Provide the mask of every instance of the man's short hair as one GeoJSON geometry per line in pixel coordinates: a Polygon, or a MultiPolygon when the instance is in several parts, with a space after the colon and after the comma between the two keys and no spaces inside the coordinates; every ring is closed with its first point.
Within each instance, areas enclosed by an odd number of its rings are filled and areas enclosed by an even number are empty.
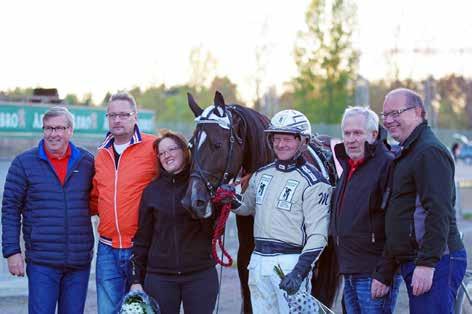
{"type": "Polygon", "coordinates": [[[351,106],[347,108],[346,108],[343,115],[341,124],[341,128],[344,129],[344,127],[345,119],[349,117],[360,115],[364,117],[365,119],[365,127],[367,131],[378,131],[379,127],[379,118],[377,114],[368,107],[358,106],[351,106]]]}
{"type": "Polygon", "coordinates": [[[111,95],[108,101],[107,106],[109,106],[111,102],[115,101],[116,100],[122,100],[127,101],[130,105],[133,112],[137,112],[137,106],[135,98],[129,93],[122,91],[116,93],[111,95]]]}
{"type": "Polygon", "coordinates": [[[65,107],[61,106],[54,106],[49,109],[44,115],[42,119],[43,124],[44,126],[44,122],[50,118],[51,118],[59,116],[64,116],[66,119],[69,127],[74,128],[74,122],[73,117],[69,110],[65,107]]]}
{"type": "Polygon", "coordinates": [[[410,89],[404,88],[399,88],[391,91],[385,96],[385,101],[386,101],[388,97],[394,94],[400,94],[405,96],[406,100],[406,107],[417,107],[421,108],[421,116],[424,120],[426,116],[426,111],[424,105],[422,97],[416,92],[410,89]]]}

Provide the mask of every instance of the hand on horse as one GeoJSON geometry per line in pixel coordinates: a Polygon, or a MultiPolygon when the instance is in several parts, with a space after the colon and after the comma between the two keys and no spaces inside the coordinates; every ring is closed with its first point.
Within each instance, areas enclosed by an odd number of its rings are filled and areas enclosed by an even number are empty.
{"type": "Polygon", "coordinates": [[[223,204],[231,204],[231,208],[234,209],[239,208],[241,204],[240,202],[241,196],[237,194],[236,195],[236,190],[234,186],[229,184],[223,184],[217,189],[216,196],[217,197],[219,197],[218,202],[218,203],[223,204]]]}
{"type": "Polygon", "coordinates": [[[280,281],[279,288],[286,291],[289,295],[293,295],[294,294],[299,290],[301,285],[303,281],[303,277],[299,274],[293,271],[289,273],[280,281]]]}

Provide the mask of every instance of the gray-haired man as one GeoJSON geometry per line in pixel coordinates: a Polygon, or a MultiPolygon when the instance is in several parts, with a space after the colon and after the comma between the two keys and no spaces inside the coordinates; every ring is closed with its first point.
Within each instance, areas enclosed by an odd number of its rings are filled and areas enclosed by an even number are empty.
{"type": "Polygon", "coordinates": [[[74,145],[70,142],[73,132],[73,119],[69,111],[63,107],[53,107],[44,114],[43,121],[43,137],[38,146],[19,155],[14,159],[9,169],[4,190],[2,209],[2,242],[3,256],[8,259],[8,265],[11,275],[24,276],[25,272],[24,258],[20,246],[20,228],[22,227],[25,244],[26,273],[28,277],[29,294],[28,299],[29,313],[56,313],[56,303],[58,313],[83,313],[88,285],[93,246],[93,235],[89,210],[89,193],[91,189],[93,170],[93,156],[85,150],[74,145]]]}
{"type": "Polygon", "coordinates": [[[385,213],[382,207],[382,197],[385,191],[388,168],[393,158],[385,142],[386,132],[383,128],[379,128],[379,117],[371,110],[364,107],[350,107],[345,110],[342,121],[343,142],[335,146],[336,156],[343,168],[343,172],[336,187],[331,215],[330,229],[335,241],[335,248],[340,272],[344,277],[344,303],[348,313],[377,313],[382,314],[393,313],[401,280],[399,276],[394,277],[396,266],[393,260],[383,257],[383,253],[385,241],[385,213]]]}

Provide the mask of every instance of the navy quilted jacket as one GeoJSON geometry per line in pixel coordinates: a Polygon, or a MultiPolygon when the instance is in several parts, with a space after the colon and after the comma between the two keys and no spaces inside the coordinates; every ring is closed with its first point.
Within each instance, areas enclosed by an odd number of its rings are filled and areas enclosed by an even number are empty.
{"type": "Polygon", "coordinates": [[[42,140],[38,146],[19,155],[14,159],[9,169],[4,189],[2,209],[2,241],[3,257],[8,257],[21,251],[19,241],[21,223],[22,224],[25,247],[26,261],[56,267],[65,267],[80,268],[89,265],[92,259],[94,239],[89,211],[89,195],[93,174],[93,157],[89,152],[70,143],[71,147],[71,153],[64,185],[62,186],[51,164],[47,158],[44,149],[42,140]]]}

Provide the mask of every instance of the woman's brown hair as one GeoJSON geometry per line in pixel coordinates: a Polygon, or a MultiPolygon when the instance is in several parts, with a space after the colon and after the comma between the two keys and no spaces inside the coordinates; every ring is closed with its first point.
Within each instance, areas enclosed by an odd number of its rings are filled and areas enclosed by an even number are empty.
{"type": "Polygon", "coordinates": [[[172,139],[178,146],[180,148],[183,150],[185,167],[189,166],[191,162],[191,155],[190,150],[188,146],[188,142],[184,136],[182,134],[174,132],[173,131],[164,129],[165,130],[160,130],[160,136],[154,142],[153,146],[156,153],[157,158],[159,161],[159,144],[163,139],[168,138],[172,139]]]}

